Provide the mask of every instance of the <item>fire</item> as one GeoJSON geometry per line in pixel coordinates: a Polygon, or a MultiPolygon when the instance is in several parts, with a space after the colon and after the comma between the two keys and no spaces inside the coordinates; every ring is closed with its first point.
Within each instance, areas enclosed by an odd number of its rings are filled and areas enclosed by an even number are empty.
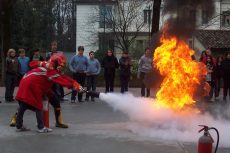
{"type": "Polygon", "coordinates": [[[175,110],[179,110],[185,106],[188,105],[194,104],[195,102],[193,98],[196,91],[201,82],[200,83],[201,78],[205,76],[207,72],[205,65],[199,62],[192,60],[192,55],[194,55],[194,50],[190,49],[188,45],[182,40],[180,40],[175,37],[169,37],[161,36],[161,46],[156,49],[154,55],[154,63],[157,68],[160,72],[160,73],[164,78],[163,83],[162,81],[161,87],[156,96],[158,105],[161,107],[169,108],[175,110]]]}

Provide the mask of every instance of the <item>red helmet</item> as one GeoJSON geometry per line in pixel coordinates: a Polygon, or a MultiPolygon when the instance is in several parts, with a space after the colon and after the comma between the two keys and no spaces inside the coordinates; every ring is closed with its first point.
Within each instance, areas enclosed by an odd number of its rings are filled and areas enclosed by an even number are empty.
{"type": "Polygon", "coordinates": [[[52,65],[54,69],[56,69],[61,66],[61,67],[65,66],[66,62],[66,59],[63,53],[54,53],[50,58],[48,62],[52,65]]]}

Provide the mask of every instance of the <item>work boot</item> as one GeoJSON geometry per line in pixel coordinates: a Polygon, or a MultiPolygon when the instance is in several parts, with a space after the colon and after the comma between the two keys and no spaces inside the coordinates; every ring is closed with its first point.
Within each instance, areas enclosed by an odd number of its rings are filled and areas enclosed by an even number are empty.
{"type": "Polygon", "coordinates": [[[56,127],[63,128],[68,128],[68,125],[63,123],[62,113],[61,112],[61,108],[56,108],[54,109],[55,113],[56,123],[56,127]]]}
{"type": "Polygon", "coordinates": [[[17,113],[16,113],[11,117],[10,124],[11,127],[15,127],[16,125],[16,123],[17,113]]]}

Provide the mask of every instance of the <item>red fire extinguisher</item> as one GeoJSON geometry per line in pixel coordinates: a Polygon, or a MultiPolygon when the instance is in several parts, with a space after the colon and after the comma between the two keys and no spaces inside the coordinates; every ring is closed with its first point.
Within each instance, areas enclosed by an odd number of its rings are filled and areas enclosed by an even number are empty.
{"type": "Polygon", "coordinates": [[[44,126],[48,128],[49,128],[49,103],[46,99],[44,102],[43,100],[43,118],[44,126]]]}
{"type": "Polygon", "coordinates": [[[202,135],[199,139],[198,146],[198,153],[212,153],[212,144],[214,141],[212,137],[209,132],[209,130],[213,129],[214,130],[216,131],[217,135],[217,141],[215,151],[214,153],[216,153],[218,148],[219,140],[219,133],[217,129],[213,127],[209,127],[205,125],[198,125],[200,126],[204,127],[203,128],[199,130],[199,134],[202,131],[204,131],[203,137],[202,135]]]}

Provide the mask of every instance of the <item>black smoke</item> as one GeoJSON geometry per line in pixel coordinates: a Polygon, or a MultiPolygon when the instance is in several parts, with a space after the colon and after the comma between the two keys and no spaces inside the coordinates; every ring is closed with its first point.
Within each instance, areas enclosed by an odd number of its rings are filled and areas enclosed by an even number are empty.
{"type": "Polygon", "coordinates": [[[173,35],[182,38],[186,38],[184,39],[191,37],[193,33],[196,28],[197,18],[197,16],[202,16],[202,12],[206,17],[210,19],[214,13],[214,9],[215,9],[213,0],[165,0],[164,2],[163,15],[168,16],[169,16],[169,18],[166,23],[167,27],[167,29],[166,33],[169,35],[173,35]]]}

